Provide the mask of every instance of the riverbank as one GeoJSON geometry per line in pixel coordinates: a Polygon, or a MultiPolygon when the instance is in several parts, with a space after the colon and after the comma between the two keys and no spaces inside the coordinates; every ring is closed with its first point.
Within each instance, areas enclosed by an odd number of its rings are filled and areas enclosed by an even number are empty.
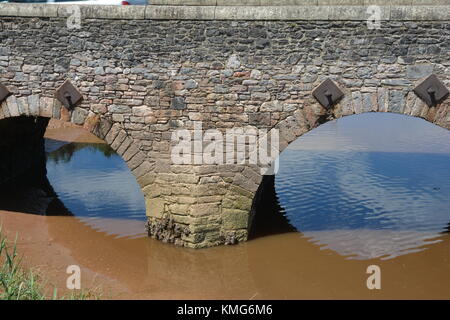
{"type": "MultiPolygon", "coordinates": [[[[0,210],[0,225],[2,225],[4,235],[12,244],[17,237],[16,247],[24,270],[30,270],[39,275],[40,285],[43,285],[43,289],[46,293],[47,297],[52,294],[53,288],[57,288],[58,296],[69,296],[75,292],[66,288],[66,281],[69,276],[66,272],[68,265],[79,265],[78,261],[73,257],[70,249],[56,242],[49,233],[47,221],[49,217],[37,215],[6,211],[0,210]]],[[[95,298],[95,294],[103,292],[100,288],[105,288],[106,296],[100,298],[110,298],[109,291],[114,287],[114,291],[121,290],[114,282],[92,271],[87,268],[83,268],[81,280],[83,291],[94,293],[91,297],[95,298]]]]}
{"type": "Polygon", "coordinates": [[[82,127],[74,124],[70,122],[65,122],[57,120],[51,119],[50,120],[45,133],[45,138],[62,141],[68,142],[91,143],[104,143],[104,141],[98,138],[92,134],[82,127]]]}
{"type": "Polygon", "coordinates": [[[5,236],[0,224],[0,300],[76,300],[99,299],[99,292],[80,290],[74,290],[67,294],[61,294],[55,286],[51,286],[42,276],[36,267],[25,268],[23,264],[23,257],[17,246],[17,234],[13,241],[5,236]]]}

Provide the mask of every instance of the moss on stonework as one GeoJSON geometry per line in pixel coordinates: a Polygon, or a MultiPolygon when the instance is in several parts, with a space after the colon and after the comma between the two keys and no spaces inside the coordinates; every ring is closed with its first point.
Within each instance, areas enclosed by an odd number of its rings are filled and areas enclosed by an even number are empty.
{"type": "Polygon", "coordinates": [[[246,211],[250,211],[252,203],[252,198],[246,197],[247,196],[232,195],[234,196],[229,196],[223,200],[222,205],[225,208],[238,209],[246,211]]]}
{"type": "Polygon", "coordinates": [[[223,227],[226,229],[236,230],[237,229],[243,229],[248,227],[248,221],[249,215],[247,211],[240,210],[236,209],[226,209],[226,208],[222,210],[223,227]]]}

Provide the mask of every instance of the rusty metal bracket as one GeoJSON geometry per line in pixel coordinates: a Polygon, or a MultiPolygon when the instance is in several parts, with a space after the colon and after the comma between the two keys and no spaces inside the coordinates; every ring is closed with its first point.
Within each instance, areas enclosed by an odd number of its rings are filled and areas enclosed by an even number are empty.
{"type": "Polygon", "coordinates": [[[330,79],[327,79],[321,83],[317,88],[313,90],[312,94],[323,107],[327,109],[331,108],[342,98],[344,94],[334,82],[330,79]]]}
{"type": "Polygon", "coordinates": [[[430,107],[434,106],[436,105],[447,97],[449,93],[449,91],[442,82],[438,79],[436,75],[432,74],[423,81],[417,86],[414,89],[414,93],[421,99],[430,107]]]}
{"type": "Polygon", "coordinates": [[[69,110],[71,110],[84,99],[82,95],[76,87],[67,79],[56,91],[55,94],[56,98],[69,110]]]}

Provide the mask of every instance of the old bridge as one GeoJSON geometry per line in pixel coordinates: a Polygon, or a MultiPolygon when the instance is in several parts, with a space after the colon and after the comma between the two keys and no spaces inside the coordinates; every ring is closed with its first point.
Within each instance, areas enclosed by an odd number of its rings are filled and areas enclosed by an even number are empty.
{"type": "Polygon", "coordinates": [[[197,2],[202,6],[177,6],[187,1],[164,0],[148,6],[81,6],[78,18],[76,8],[60,5],[0,4],[0,82],[11,93],[0,105],[1,182],[23,171],[29,162],[42,156],[42,136],[49,118],[56,118],[83,126],[108,143],[127,163],[141,186],[146,199],[149,234],[162,240],[196,248],[246,240],[253,217],[252,205],[263,176],[256,164],[176,164],[171,160],[172,132],[181,129],[191,130],[201,121],[203,130],[212,128],[222,130],[250,125],[261,129],[279,128],[281,152],[292,141],[326,121],[349,115],[367,112],[393,112],[422,118],[450,130],[450,111],[448,98],[429,106],[414,93],[414,88],[433,73],[446,87],[450,86],[450,6],[448,0],[428,1],[402,0],[382,1],[351,0],[335,1],[310,0],[286,1],[269,0],[247,1],[251,6],[230,7],[234,1],[206,0],[197,2]],[[325,108],[312,96],[312,91],[327,78],[332,79],[345,95],[330,109],[325,108]],[[68,79],[82,95],[82,102],[65,108],[55,96],[56,90],[68,79]],[[378,27],[370,27],[366,21],[375,12],[380,19],[378,27]],[[368,5],[378,3],[377,11],[368,11],[368,5]],[[16,147],[19,142],[28,146],[26,152],[16,147]]]}

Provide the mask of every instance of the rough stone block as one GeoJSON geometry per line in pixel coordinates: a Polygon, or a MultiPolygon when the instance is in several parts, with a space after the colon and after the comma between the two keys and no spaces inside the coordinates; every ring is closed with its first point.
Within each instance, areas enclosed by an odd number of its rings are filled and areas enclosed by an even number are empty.
{"type": "Polygon", "coordinates": [[[406,77],[412,79],[418,79],[426,77],[432,74],[433,72],[434,66],[431,64],[422,64],[420,65],[408,65],[406,71],[406,77]]]}
{"type": "Polygon", "coordinates": [[[165,212],[165,203],[164,199],[158,198],[154,198],[150,199],[146,199],[146,207],[147,211],[146,214],[148,217],[161,218],[162,218],[165,212]]]}
{"type": "Polygon", "coordinates": [[[121,129],[121,128],[120,124],[117,124],[117,123],[113,125],[112,126],[111,128],[105,137],[105,142],[111,145],[117,136],[121,129]]]}
{"type": "Polygon", "coordinates": [[[235,209],[228,209],[224,208],[222,211],[223,227],[230,230],[244,229],[248,227],[249,217],[249,213],[246,211],[239,210],[235,209]]]}
{"type": "Polygon", "coordinates": [[[127,136],[121,144],[120,147],[119,146],[116,152],[118,152],[116,153],[122,156],[132,143],[134,141],[130,138],[128,137],[127,136]]]}
{"type": "Polygon", "coordinates": [[[214,215],[219,213],[219,205],[215,203],[208,203],[204,204],[193,204],[190,208],[189,214],[192,216],[203,216],[214,215]]]}
{"type": "Polygon", "coordinates": [[[29,112],[28,101],[27,97],[21,97],[17,98],[17,104],[19,109],[19,113],[22,115],[29,115],[29,112]]]}
{"type": "Polygon", "coordinates": [[[223,208],[234,209],[238,209],[249,212],[251,208],[253,199],[245,196],[239,195],[227,195],[223,200],[222,204],[223,208]]]}
{"type": "Polygon", "coordinates": [[[53,107],[54,99],[50,97],[41,97],[40,100],[40,116],[50,118],[53,116],[53,107]]]}
{"type": "Polygon", "coordinates": [[[140,151],[135,155],[128,161],[127,162],[128,167],[132,170],[133,170],[143,163],[146,158],[146,154],[140,151]]]}
{"type": "Polygon", "coordinates": [[[162,20],[176,19],[185,20],[183,19],[194,20],[213,20],[215,17],[215,7],[199,6],[164,6],[147,6],[145,9],[145,19],[157,20],[164,19],[162,20]]]}
{"type": "Polygon", "coordinates": [[[76,107],[72,112],[72,117],[71,122],[78,125],[83,125],[89,113],[89,111],[85,109],[78,107],[76,107]]]}
{"type": "MultiPolygon", "coordinates": [[[[140,20],[145,18],[145,6],[134,5],[126,6],[104,5],[82,5],[79,6],[81,13],[82,19],[112,19],[110,20],[119,19],[127,19],[140,20]]],[[[59,17],[69,17],[73,12],[68,10],[70,4],[59,4],[57,12],[59,17]]]]}
{"type": "Polygon", "coordinates": [[[134,143],[131,144],[131,145],[122,156],[125,161],[129,161],[139,150],[139,147],[134,143]]]}
{"type": "Polygon", "coordinates": [[[189,213],[189,207],[191,207],[187,204],[173,204],[169,205],[169,210],[172,214],[183,215],[188,215],[189,213]]]}
{"type": "Polygon", "coordinates": [[[397,113],[401,113],[403,110],[405,106],[405,98],[406,94],[404,91],[398,90],[390,90],[389,93],[389,100],[388,111],[397,113]]]}
{"type": "Polygon", "coordinates": [[[57,17],[57,6],[42,4],[17,3],[16,3],[0,3],[0,12],[2,16],[12,16],[19,17],[17,16],[28,17],[57,17]]]}
{"type": "Polygon", "coordinates": [[[30,115],[35,116],[39,116],[40,110],[40,103],[39,96],[37,95],[31,95],[29,96],[28,97],[28,103],[30,114],[30,115]]]}
{"type": "Polygon", "coordinates": [[[16,117],[20,115],[20,114],[17,102],[17,99],[13,94],[6,99],[6,103],[11,117],[16,117]]]}

